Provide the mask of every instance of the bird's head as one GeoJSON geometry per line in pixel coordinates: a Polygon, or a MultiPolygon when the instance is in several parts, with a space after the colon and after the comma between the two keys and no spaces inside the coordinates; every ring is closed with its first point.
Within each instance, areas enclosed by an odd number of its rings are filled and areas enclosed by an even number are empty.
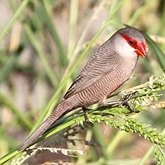
{"type": "Polygon", "coordinates": [[[147,50],[147,46],[146,41],[143,34],[137,29],[132,27],[125,27],[127,28],[123,28],[118,31],[119,35],[126,41],[131,48],[133,48],[132,50],[138,55],[144,58],[146,55],[147,50]]]}

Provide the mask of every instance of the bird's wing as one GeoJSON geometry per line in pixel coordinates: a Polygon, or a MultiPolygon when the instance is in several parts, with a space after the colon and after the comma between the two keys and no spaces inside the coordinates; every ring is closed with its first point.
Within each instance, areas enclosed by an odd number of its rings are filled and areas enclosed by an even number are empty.
{"type": "Polygon", "coordinates": [[[117,65],[116,66],[116,61],[117,53],[113,50],[110,47],[109,43],[107,42],[100,47],[98,49],[91,57],[84,68],[83,69],[80,73],[79,75],[70,87],[66,93],[64,97],[65,99],[83,90],[100,79],[103,76],[108,73],[115,69],[117,65]]]}

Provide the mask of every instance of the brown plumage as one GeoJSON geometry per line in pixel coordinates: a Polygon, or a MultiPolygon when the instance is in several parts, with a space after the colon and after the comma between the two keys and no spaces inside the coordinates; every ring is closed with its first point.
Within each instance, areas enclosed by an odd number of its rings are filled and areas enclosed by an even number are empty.
{"type": "Polygon", "coordinates": [[[136,64],[139,55],[144,57],[146,53],[146,42],[142,33],[138,30],[134,28],[130,27],[126,27],[119,30],[115,33],[103,44],[102,44],[90,58],[86,65],[80,73],[69,89],[66,93],[63,100],[59,104],[52,113],[39,127],[34,133],[28,137],[20,148],[20,150],[24,150],[31,144],[40,136],[61,116],[69,111],[74,109],[78,107],[88,106],[95,103],[100,102],[100,103],[105,102],[106,98],[114,91],[120,87],[130,76],[136,64]]]}

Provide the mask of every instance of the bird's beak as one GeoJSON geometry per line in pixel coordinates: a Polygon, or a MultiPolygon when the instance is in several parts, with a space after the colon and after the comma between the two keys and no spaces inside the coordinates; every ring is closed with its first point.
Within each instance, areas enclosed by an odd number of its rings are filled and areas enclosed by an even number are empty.
{"type": "Polygon", "coordinates": [[[137,54],[138,55],[144,58],[146,55],[146,44],[145,46],[144,42],[141,42],[137,44],[135,51],[137,54]]]}

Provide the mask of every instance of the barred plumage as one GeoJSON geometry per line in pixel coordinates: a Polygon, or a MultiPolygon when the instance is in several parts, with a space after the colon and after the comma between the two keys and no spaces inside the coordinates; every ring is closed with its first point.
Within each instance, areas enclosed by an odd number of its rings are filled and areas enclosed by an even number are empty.
{"type": "Polygon", "coordinates": [[[146,42],[141,32],[134,28],[130,27],[126,27],[119,30],[110,37],[105,43],[101,45],[91,57],[77,78],[66,93],[63,100],[52,113],[39,127],[32,135],[28,137],[20,148],[20,150],[24,150],[31,144],[49,128],[56,120],[69,111],[78,107],[87,106],[99,102],[103,102],[106,97],[107,97],[114,91],[124,83],[130,76],[135,66],[139,55],[144,57],[146,52],[146,42]]]}

